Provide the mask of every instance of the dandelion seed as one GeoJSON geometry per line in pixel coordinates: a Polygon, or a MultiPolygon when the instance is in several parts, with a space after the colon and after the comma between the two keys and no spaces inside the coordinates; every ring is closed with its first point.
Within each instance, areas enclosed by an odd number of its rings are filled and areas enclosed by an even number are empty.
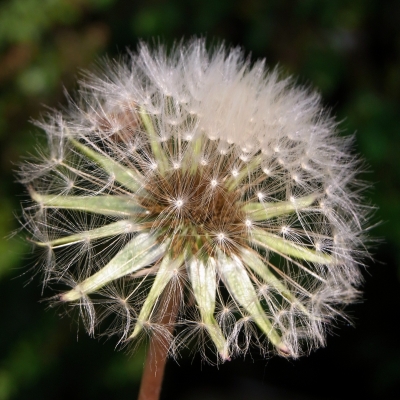
{"type": "Polygon", "coordinates": [[[226,237],[225,238],[225,234],[221,232],[222,233],[218,233],[217,236],[218,241],[222,242],[223,241],[224,241],[226,237]]]}
{"type": "Polygon", "coordinates": [[[22,180],[28,187],[33,202],[23,211],[33,239],[46,253],[43,264],[44,284],[65,285],[58,301],[77,305],[90,333],[111,314],[116,318],[106,333],[119,335],[122,344],[147,335],[159,338],[172,356],[200,329],[201,347],[212,347],[220,361],[245,353],[251,345],[259,346],[264,354],[276,353],[285,357],[296,357],[325,343],[325,326],[341,315],[343,306],[356,298],[361,279],[360,266],[366,253],[363,243],[368,211],[360,202],[361,185],[355,177],[361,165],[350,151],[351,139],[338,136],[334,119],[322,112],[318,95],[294,86],[290,80],[280,80],[276,70],[266,72],[263,62],[250,63],[240,49],[219,48],[209,54],[202,39],[178,45],[168,54],[162,46],[152,51],[144,44],[126,60],[109,64],[99,76],[89,74],[82,83],[78,99],[63,116],[50,114],[39,126],[47,133],[48,147],[38,162],[25,163],[21,172],[22,180]]]}

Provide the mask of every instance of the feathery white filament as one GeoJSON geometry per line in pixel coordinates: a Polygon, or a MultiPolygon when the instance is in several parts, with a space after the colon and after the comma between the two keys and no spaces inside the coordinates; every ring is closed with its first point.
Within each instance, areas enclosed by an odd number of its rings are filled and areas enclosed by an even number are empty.
{"type": "Polygon", "coordinates": [[[273,347],[279,355],[297,357],[305,350],[325,344],[324,325],[342,313],[342,305],[354,301],[361,278],[358,264],[366,252],[363,245],[363,225],[367,218],[367,208],[360,204],[360,185],[355,178],[360,163],[350,152],[351,139],[338,136],[335,121],[322,111],[318,94],[295,87],[290,79],[280,80],[277,70],[267,72],[263,60],[251,64],[240,49],[220,47],[208,54],[204,40],[194,40],[188,43],[176,45],[169,53],[161,46],[152,51],[144,44],[126,60],[106,65],[100,74],[88,74],[81,84],[80,97],[63,116],[58,112],[39,124],[49,138],[47,155],[22,167],[22,181],[26,183],[35,204],[25,209],[25,216],[34,240],[45,253],[43,268],[45,283],[65,284],[71,287],[59,297],[80,306],[90,333],[103,318],[95,317],[116,313],[121,321],[113,324],[109,332],[119,334],[124,341],[148,334],[170,334],[159,324],[168,311],[164,301],[178,299],[180,320],[170,350],[172,354],[202,327],[222,360],[247,351],[250,342],[259,343],[264,352],[273,347]]]}

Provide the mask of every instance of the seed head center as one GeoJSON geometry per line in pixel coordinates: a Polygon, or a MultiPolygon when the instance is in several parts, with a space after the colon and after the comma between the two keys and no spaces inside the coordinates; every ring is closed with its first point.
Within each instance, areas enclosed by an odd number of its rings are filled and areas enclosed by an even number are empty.
{"type": "Polygon", "coordinates": [[[218,176],[210,180],[205,172],[192,174],[175,169],[166,176],[158,176],[156,180],[148,184],[146,188],[147,192],[151,194],[151,201],[147,197],[142,204],[149,210],[154,230],[165,231],[174,230],[176,239],[180,241],[182,245],[191,241],[197,242],[199,238],[206,241],[213,237],[217,237],[222,240],[219,235],[223,231],[230,237],[238,237],[243,225],[243,213],[239,206],[239,194],[235,191],[230,191],[225,188],[218,176]]]}

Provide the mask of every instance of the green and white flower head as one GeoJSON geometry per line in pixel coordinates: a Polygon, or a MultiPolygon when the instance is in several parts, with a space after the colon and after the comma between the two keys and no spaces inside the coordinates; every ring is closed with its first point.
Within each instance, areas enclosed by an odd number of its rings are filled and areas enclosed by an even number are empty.
{"type": "Polygon", "coordinates": [[[280,79],[277,70],[267,72],[264,61],[250,62],[239,48],[227,49],[223,45],[209,53],[203,40],[197,39],[174,47],[169,53],[159,44],[154,50],[143,44],[124,60],[107,63],[97,74],[87,74],[80,86],[78,98],[64,112],[53,112],[39,125],[47,133],[48,145],[38,160],[23,164],[22,177],[34,202],[25,207],[25,218],[34,242],[43,250],[42,265],[44,284],[65,289],[52,300],[78,306],[89,333],[96,334],[98,325],[115,318],[104,334],[118,334],[123,344],[148,335],[168,336],[171,356],[193,339],[201,346],[215,349],[220,361],[245,353],[252,344],[259,346],[265,355],[275,352],[286,357],[296,357],[324,344],[326,329],[332,321],[343,314],[342,307],[356,299],[361,278],[359,265],[366,251],[363,245],[363,228],[367,219],[367,208],[360,205],[362,185],[354,179],[361,163],[350,151],[351,139],[338,136],[335,122],[322,108],[318,94],[295,86],[291,79],[280,79]]]}

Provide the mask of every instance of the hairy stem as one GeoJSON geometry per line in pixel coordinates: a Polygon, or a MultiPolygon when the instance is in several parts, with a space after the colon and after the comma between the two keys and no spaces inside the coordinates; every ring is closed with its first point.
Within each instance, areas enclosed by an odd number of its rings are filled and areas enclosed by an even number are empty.
{"type": "MultiPolygon", "coordinates": [[[[165,344],[160,344],[157,340],[156,343],[150,343],[150,348],[147,355],[142,378],[138,400],[159,400],[160,395],[167,355],[168,350],[165,344]]],[[[151,342],[154,342],[153,338],[151,342]]]]}
{"type": "Polygon", "coordinates": [[[178,314],[180,301],[180,296],[170,283],[164,293],[162,301],[163,317],[160,325],[166,328],[169,334],[155,332],[150,338],[149,346],[147,354],[139,393],[138,400],[158,400],[160,396],[165,367],[169,348],[176,319],[178,314]]]}

